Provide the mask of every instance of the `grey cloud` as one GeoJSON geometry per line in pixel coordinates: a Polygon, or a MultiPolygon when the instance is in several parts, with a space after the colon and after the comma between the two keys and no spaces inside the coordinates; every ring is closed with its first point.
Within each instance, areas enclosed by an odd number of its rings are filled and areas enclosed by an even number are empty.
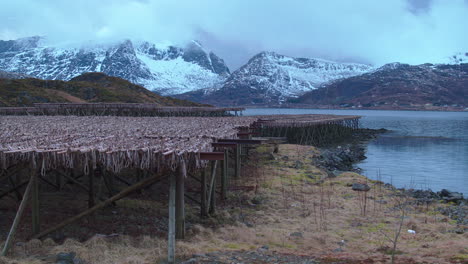
{"type": "Polygon", "coordinates": [[[45,35],[51,43],[64,45],[88,41],[105,42],[126,38],[159,41],[168,40],[180,45],[192,39],[199,39],[207,47],[225,59],[231,68],[236,68],[247,61],[249,57],[263,50],[270,50],[293,56],[318,57],[341,61],[348,60],[371,63],[377,65],[395,61],[405,62],[414,64],[435,61],[459,51],[468,51],[468,37],[466,33],[468,12],[467,0],[394,0],[386,1],[364,0],[331,0],[325,1],[303,0],[231,0],[227,1],[209,0],[159,0],[84,0],[80,1],[48,0],[17,0],[3,3],[0,12],[0,40],[33,35],[45,35]]]}

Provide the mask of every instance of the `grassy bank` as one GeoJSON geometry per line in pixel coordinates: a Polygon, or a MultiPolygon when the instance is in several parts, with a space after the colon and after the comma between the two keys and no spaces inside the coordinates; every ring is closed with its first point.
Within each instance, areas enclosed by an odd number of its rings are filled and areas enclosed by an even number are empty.
{"type": "MultiPolygon", "coordinates": [[[[232,185],[244,191],[232,191],[214,218],[199,220],[197,207],[191,206],[188,210],[188,239],[177,243],[177,254],[180,259],[189,259],[194,254],[202,254],[195,258],[200,263],[207,263],[214,258],[220,263],[231,263],[233,259],[226,259],[226,251],[235,252],[242,258],[243,254],[267,253],[271,255],[291,254],[297,256],[305,256],[316,259],[322,263],[390,263],[393,254],[397,263],[468,263],[468,234],[455,233],[460,228],[455,221],[439,213],[438,208],[450,205],[437,202],[430,204],[416,204],[412,198],[389,186],[377,181],[372,181],[354,172],[344,172],[332,178],[327,170],[314,165],[320,152],[315,147],[283,144],[277,153],[273,153],[273,146],[263,145],[253,151],[250,161],[245,165],[242,179],[233,179],[232,185]],[[367,184],[371,187],[368,192],[353,191],[353,183],[367,184]]],[[[42,241],[36,240],[16,244],[9,258],[0,258],[0,263],[49,263],[58,252],[76,252],[78,257],[88,263],[158,263],[166,258],[166,237],[140,235],[136,236],[121,235],[115,236],[97,235],[82,243],[70,238],[59,244],[50,239],[42,241]]],[[[142,201],[122,200],[122,205],[148,210],[142,201]]]]}

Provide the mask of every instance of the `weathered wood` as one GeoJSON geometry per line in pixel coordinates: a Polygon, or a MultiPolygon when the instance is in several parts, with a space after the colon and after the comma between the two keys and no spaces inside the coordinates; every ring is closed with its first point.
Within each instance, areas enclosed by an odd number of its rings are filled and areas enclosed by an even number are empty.
{"type": "Polygon", "coordinates": [[[58,185],[55,184],[43,177],[44,176],[39,175],[39,179],[55,188],[58,190],[60,190],[58,185]]]}
{"type": "Polygon", "coordinates": [[[13,188],[16,195],[17,200],[20,201],[22,200],[22,196],[20,192],[19,193],[19,189],[16,188],[16,184],[18,184],[12,179],[14,178],[10,177],[9,178],[10,183],[13,188]]]}
{"type": "Polygon", "coordinates": [[[151,184],[155,181],[159,179],[160,175],[156,175],[158,176],[151,177],[143,180],[123,190],[117,194],[110,198],[81,213],[75,216],[69,218],[57,225],[53,227],[43,231],[38,234],[33,236],[33,238],[41,238],[52,232],[53,232],[90,214],[96,211],[101,208],[106,206],[122,198],[139,189],[151,184]]]}
{"type": "Polygon", "coordinates": [[[230,142],[240,144],[262,144],[263,141],[264,143],[264,140],[244,139],[218,139],[218,142],[230,142]]]}
{"type": "Polygon", "coordinates": [[[184,194],[184,197],[196,203],[197,204],[201,205],[200,201],[199,201],[192,197],[187,194],[184,194]]]}
{"type": "Polygon", "coordinates": [[[90,163],[89,173],[88,177],[89,183],[88,202],[88,208],[92,208],[95,204],[95,198],[94,200],[95,195],[94,190],[94,170],[90,163]]]}
{"type": "Polygon", "coordinates": [[[207,179],[206,168],[203,168],[201,172],[201,217],[207,217],[208,215],[207,196],[207,179]]]}
{"type": "Polygon", "coordinates": [[[209,206],[209,213],[214,213],[215,211],[214,206],[215,208],[215,188],[216,180],[215,182],[216,176],[217,160],[211,162],[211,182],[209,186],[209,190],[208,197],[207,205],[209,206]]]}
{"type": "Polygon", "coordinates": [[[30,195],[33,183],[33,182],[32,178],[29,182],[28,186],[27,186],[23,196],[23,198],[21,202],[17,212],[9,233],[6,240],[5,244],[1,253],[1,256],[6,256],[7,253],[12,243],[18,226],[27,203],[30,195]]]}
{"type": "Polygon", "coordinates": [[[175,250],[176,226],[176,184],[177,186],[176,179],[176,175],[172,175],[170,176],[169,199],[169,215],[168,238],[168,263],[175,263],[175,250]]]}
{"type": "Polygon", "coordinates": [[[226,199],[227,193],[228,175],[228,151],[226,148],[224,151],[224,159],[222,162],[222,168],[221,187],[221,197],[223,200],[226,199]]]}
{"type": "Polygon", "coordinates": [[[241,146],[240,143],[236,149],[235,157],[236,161],[235,166],[235,177],[238,178],[240,177],[241,169],[241,146]]]}
{"type": "Polygon", "coordinates": [[[31,196],[32,200],[32,206],[31,210],[32,214],[32,231],[33,235],[38,234],[40,231],[40,216],[39,189],[39,181],[38,174],[35,169],[36,168],[31,168],[30,170],[31,176],[31,181],[33,181],[32,186],[32,192],[31,196]]]}
{"type": "Polygon", "coordinates": [[[18,190],[29,183],[30,180],[26,180],[26,181],[18,185],[14,188],[4,192],[0,194],[0,199],[1,199],[6,196],[12,193],[16,190],[18,190]]]}
{"type": "Polygon", "coordinates": [[[211,160],[209,161],[218,160],[223,160],[224,158],[223,152],[200,152],[200,160],[211,160]]]}
{"type": "Polygon", "coordinates": [[[185,239],[185,207],[184,194],[185,188],[184,183],[186,176],[186,171],[185,162],[182,158],[176,176],[176,233],[176,239],[185,239]]]}
{"type": "Polygon", "coordinates": [[[58,171],[58,173],[59,173],[64,177],[74,183],[81,188],[87,192],[89,192],[89,188],[85,185],[78,181],[74,178],[68,175],[64,172],[58,171]]]}
{"type": "MultiPolygon", "coordinates": [[[[131,182],[117,175],[114,175],[114,178],[119,181],[129,186],[133,185],[132,184],[131,182]]],[[[141,180],[142,179],[141,177],[137,177],[137,182],[141,180]]]]}
{"type": "Polygon", "coordinates": [[[63,179],[61,175],[59,173],[55,172],[55,177],[56,185],[59,191],[62,189],[63,183],[63,179]]]}

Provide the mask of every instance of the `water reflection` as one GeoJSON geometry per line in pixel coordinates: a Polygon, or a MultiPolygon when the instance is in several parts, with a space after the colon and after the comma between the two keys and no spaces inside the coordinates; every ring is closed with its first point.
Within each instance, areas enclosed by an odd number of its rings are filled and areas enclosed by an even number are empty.
{"type": "Polygon", "coordinates": [[[250,115],[275,114],[322,114],[359,115],[363,116],[361,123],[362,127],[373,128],[385,128],[392,131],[369,143],[366,155],[368,159],[357,165],[363,169],[365,176],[376,179],[379,171],[383,181],[391,183],[399,187],[408,187],[438,190],[444,188],[454,191],[462,192],[468,197],[468,112],[441,112],[419,111],[385,111],[363,110],[283,109],[249,109],[243,114],[250,115]]]}

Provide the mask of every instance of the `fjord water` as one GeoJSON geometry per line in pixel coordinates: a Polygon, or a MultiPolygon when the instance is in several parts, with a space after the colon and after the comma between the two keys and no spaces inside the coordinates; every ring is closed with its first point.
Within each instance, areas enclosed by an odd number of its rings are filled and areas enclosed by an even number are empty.
{"type": "Polygon", "coordinates": [[[445,189],[464,193],[464,197],[468,196],[468,112],[401,111],[367,110],[335,110],[313,109],[289,109],[264,108],[260,109],[247,109],[243,115],[286,114],[321,114],[358,115],[362,116],[361,127],[374,129],[383,128],[391,130],[387,133],[383,134],[368,144],[366,154],[367,158],[357,165],[363,170],[363,174],[372,179],[379,179],[387,183],[400,187],[420,189],[430,189],[434,191],[445,189]]]}

